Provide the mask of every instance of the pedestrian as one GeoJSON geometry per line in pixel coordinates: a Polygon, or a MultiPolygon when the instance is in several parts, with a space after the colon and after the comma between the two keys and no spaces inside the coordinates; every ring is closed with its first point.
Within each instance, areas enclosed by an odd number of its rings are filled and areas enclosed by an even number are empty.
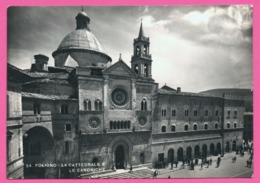
{"type": "Polygon", "coordinates": [[[133,168],[131,164],[130,167],[130,171],[128,172],[133,173],[133,168]]]}
{"type": "Polygon", "coordinates": [[[169,179],[172,177],[169,175],[168,178],[169,179]]]}
{"type": "Polygon", "coordinates": [[[201,162],[201,171],[203,168],[203,162],[201,162]]]}
{"type": "Polygon", "coordinates": [[[171,162],[171,169],[173,169],[173,162],[171,162]]]}
{"type": "Polygon", "coordinates": [[[177,169],[178,163],[178,161],[175,161],[175,165],[177,169]]]}
{"type": "Polygon", "coordinates": [[[157,170],[155,170],[153,176],[153,178],[156,178],[157,176],[157,170]]]}
{"type": "Polygon", "coordinates": [[[210,167],[212,164],[212,159],[210,158],[209,163],[210,167]]]}
{"type": "Polygon", "coordinates": [[[192,160],[190,167],[191,167],[191,170],[194,170],[194,164],[192,160]]]}
{"type": "Polygon", "coordinates": [[[198,158],[196,158],[195,161],[195,165],[198,165],[198,158]]]}

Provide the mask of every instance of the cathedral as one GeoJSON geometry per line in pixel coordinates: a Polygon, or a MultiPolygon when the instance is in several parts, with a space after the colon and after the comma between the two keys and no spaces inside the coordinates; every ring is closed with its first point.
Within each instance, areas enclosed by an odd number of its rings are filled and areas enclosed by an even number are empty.
{"type": "Polygon", "coordinates": [[[130,166],[141,166],[154,167],[157,162],[173,163],[172,162],[219,155],[223,155],[227,152],[235,151],[241,147],[243,139],[243,124],[244,102],[240,97],[224,94],[218,97],[205,94],[184,92],[179,87],[175,89],[165,85],[161,89],[152,76],[152,57],[150,51],[150,39],[145,34],[141,23],[138,36],[133,39],[133,52],[130,68],[120,56],[117,62],[111,65],[112,59],[104,50],[98,40],[89,28],[90,17],[83,10],[76,15],[76,29],[64,38],[52,55],[55,61],[55,66],[48,66],[49,57],[39,54],[34,56],[35,60],[30,69],[22,70],[8,63],[7,120],[7,178],[77,178],[86,176],[90,173],[97,173],[119,169],[124,169],[130,166]],[[68,62],[75,62],[79,66],[73,67],[67,67],[68,62]]]}

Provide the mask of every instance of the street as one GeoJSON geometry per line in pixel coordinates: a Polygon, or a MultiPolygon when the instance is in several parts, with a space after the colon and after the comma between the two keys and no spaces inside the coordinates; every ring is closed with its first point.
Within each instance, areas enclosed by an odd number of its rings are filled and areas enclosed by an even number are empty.
{"type": "Polygon", "coordinates": [[[234,151],[233,153],[226,154],[222,159],[219,167],[217,169],[216,166],[216,158],[218,157],[212,157],[213,161],[212,165],[208,167],[205,164],[201,170],[201,168],[200,164],[199,166],[195,166],[194,170],[190,170],[186,168],[181,170],[177,170],[170,171],[168,167],[169,171],[165,170],[158,170],[159,174],[158,174],[157,178],[168,178],[169,175],[172,178],[214,178],[218,177],[233,178],[248,178],[252,177],[253,173],[253,172],[252,168],[248,168],[246,165],[246,161],[248,160],[250,155],[246,152],[243,158],[239,155],[235,155],[234,151]],[[237,158],[236,162],[232,163],[232,157],[233,157],[236,156],[237,158]]]}

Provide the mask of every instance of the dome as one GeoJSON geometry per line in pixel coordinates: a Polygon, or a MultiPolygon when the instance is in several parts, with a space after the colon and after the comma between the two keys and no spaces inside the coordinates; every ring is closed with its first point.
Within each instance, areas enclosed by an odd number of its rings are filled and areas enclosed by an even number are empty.
{"type": "Polygon", "coordinates": [[[88,16],[85,12],[81,11],[83,12],[79,12],[76,18],[77,22],[77,29],[66,36],[62,41],[58,47],[56,51],[53,52],[53,56],[55,60],[55,66],[65,66],[67,61],[69,57],[73,59],[80,66],[93,66],[97,65],[100,66],[104,66],[110,61],[112,61],[111,57],[107,55],[107,54],[102,47],[102,46],[92,32],[90,32],[88,25],[90,20],[89,20],[88,16]]]}
{"type": "Polygon", "coordinates": [[[58,47],[57,51],[72,49],[90,50],[106,54],[100,43],[97,39],[91,32],[86,29],[79,29],[77,30],[76,30],[67,35],[62,41],[58,47]]]}

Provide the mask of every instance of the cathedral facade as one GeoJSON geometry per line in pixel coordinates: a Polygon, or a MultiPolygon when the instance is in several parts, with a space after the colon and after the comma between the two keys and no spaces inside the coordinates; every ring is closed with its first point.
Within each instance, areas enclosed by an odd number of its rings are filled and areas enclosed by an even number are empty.
{"type": "Polygon", "coordinates": [[[27,70],[21,70],[8,63],[8,112],[7,140],[8,168],[8,178],[70,178],[83,177],[88,174],[87,168],[102,171],[107,171],[113,168],[122,169],[132,166],[155,166],[156,162],[163,162],[167,163],[222,154],[239,149],[242,145],[243,135],[243,121],[244,103],[241,99],[224,96],[220,97],[194,93],[182,92],[180,88],[174,89],[165,85],[161,89],[152,77],[152,57],[150,53],[150,39],[146,37],[141,23],[139,33],[133,42],[133,55],[131,59],[131,68],[120,58],[114,65],[108,66],[112,60],[103,49],[101,45],[89,28],[90,19],[86,13],[82,11],[76,17],[76,30],[67,35],[53,53],[55,67],[48,66],[48,57],[40,54],[34,56],[36,62],[27,70]],[[71,61],[78,63],[77,67],[67,67],[66,64],[71,61]],[[13,114],[12,111],[19,111],[13,114]]]}

